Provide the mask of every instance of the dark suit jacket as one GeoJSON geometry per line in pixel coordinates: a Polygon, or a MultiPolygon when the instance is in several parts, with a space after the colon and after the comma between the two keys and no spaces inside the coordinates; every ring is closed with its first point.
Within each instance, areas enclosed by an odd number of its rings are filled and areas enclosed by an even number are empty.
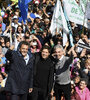
{"type": "Polygon", "coordinates": [[[30,58],[27,65],[26,64],[25,60],[24,60],[22,55],[21,55],[19,51],[13,51],[9,50],[6,54],[6,56],[5,54],[6,58],[10,61],[10,66],[9,64],[10,68],[10,69],[6,83],[5,89],[6,91],[10,91],[11,93],[18,94],[23,94],[28,92],[29,88],[32,88],[33,86],[33,57],[30,53],[29,55],[29,59],[30,58]]]}
{"type": "Polygon", "coordinates": [[[53,87],[54,75],[54,65],[51,59],[50,58],[49,56],[47,59],[44,59],[42,58],[40,53],[37,53],[35,54],[34,55],[35,60],[34,65],[34,78],[33,87],[38,88],[45,91],[49,94],[51,91],[53,87]]]}

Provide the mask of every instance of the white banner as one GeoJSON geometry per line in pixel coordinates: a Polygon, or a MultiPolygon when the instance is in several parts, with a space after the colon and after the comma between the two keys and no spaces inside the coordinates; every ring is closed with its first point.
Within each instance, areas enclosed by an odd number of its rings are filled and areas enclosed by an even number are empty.
{"type": "Polygon", "coordinates": [[[90,2],[88,2],[86,10],[86,18],[89,19],[90,19],[90,2]]]}
{"type": "Polygon", "coordinates": [[[78,5],[75,0],[63,0],[64,6],[66,10],[66,12],[70,21],[75,23],[78,24],[83,25],[83,22],[84,24],[84,26],[88,28],[90,28],[87,24],[87,20],[86,18],[84,22],[84,17],[86,17],[84,15],[84,11],[83,13],[81,6],[78,5]]]}
{"type": "Polygon", "coordinates": [[[52,18],[50,29],[50,30],[53,36],[54,34],[55,36],[55,33],[56,27],[59,33],[60,28],[63,29],[67,34],[69,31],[67,26],[67,22],[66,22],[64,14],[62,9],[60,0],[57,0],[56,7],[55,5],[54,12],[52,18]]]}
{"type": "Polygon", "coordinates": [[[80,0],[80,5],[83,12],[85,13],[86,9],[87,3],[88,0],[80,0]]]}

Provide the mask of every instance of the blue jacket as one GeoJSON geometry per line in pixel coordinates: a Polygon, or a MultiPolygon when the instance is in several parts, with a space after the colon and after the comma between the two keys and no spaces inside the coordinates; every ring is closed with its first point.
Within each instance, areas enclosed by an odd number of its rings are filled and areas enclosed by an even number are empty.
{"type": "Polygon", "coordinates": [[[14,51],[8,50],[8,51],[5,56],[6,56],[7,60],[11,61],[10,62],[10,66],[9,64],[10,68],[10,69],[6,83],[5,88],[6,91],[9,91],[14,94],[21,94],[28,93],[29,88],[32,88],[33,86],[33,61],[34,59],[32,55],[30,53],[29,56],[29,60],[27,66],[26,63],[23,57],[20,53],[19,51],[14,51]]]}

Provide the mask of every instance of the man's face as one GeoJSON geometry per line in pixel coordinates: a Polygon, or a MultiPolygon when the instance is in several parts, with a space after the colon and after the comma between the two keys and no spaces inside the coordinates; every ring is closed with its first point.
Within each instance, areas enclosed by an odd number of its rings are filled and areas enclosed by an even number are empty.
{"type": "Polygon", "coordinates": [[[55,57],[58,59],[62,58],[61,57],[64,53],[62,49],[60,48],[56,48],[55,53],[55,57]]]}
{"type": "Polygon", "coordinates": [[[90,70],[90,60],[89,58],[88,62],[85,63],[85,68],[89,70],[90,70]]]}
{"type": "Polygon", "coordinates": [[[87,35],[84,35],[82,39],[86,41],[87,41],[88,38],[87,35]]]}
{"type": "Polygon", "coordinates": [[[20,49],[21,54],[25,57],[26,56],[28,52],[28,47],[29,49],[28,45],[25,45],[23,43],[20,49]]]}
{"type": "Polygon", "coordinates": [[[75,83],[79,83],[80,81],[80,77],[77,76],[75,79],[75,83]]]}
{"type": "Polygon", "coordinates": [[[77,43],[79,40],[79,36],[76,36],[75,39],[77,43]]]}
{"type": "Polygon", "coordinates": [[[6,44],[6,48],[7,46],[9,49],[10,45],[10,42],[7,42],[6,44]]]}
{"type": "Polygon", "coordinates": [[[18,19],[14,19],[14,23],[18,24],[16,23],[18,23],[18,19]]]}
{"type": "Polygon", "coordinates": [[[81,81],[79,86],[81,90],[82,88],[82,90],[87,86],[85,82],[86,81],[81,81]]]}
{"type": "Polygon", "coordinates": [[[50,53],[49,53],[48,49],[43,49],[41,53],[42,58],[44,59],[48,58],[50,53]]]}

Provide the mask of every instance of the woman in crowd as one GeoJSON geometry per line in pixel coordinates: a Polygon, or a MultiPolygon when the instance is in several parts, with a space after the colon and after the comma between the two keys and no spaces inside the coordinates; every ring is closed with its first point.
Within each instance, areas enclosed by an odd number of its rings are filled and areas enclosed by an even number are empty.
{"type": "Polygon", "coordinates": [[[0,70],[1,72],[5,72],[5,70],[6,58],[3,54],[2,51],[2,47],[0,45],[0,70]]]}
{"type": "Polygon", "coordinates": [[[40,52],[40,51],[42,47],[40,40],[34,35],[31,35],[30,38],[31,39],[30,42],[30,48],[32,53],[40,52]]]}
{"type": "Polygon", "coordinates": [[[75,87],[76,91],[79,95],[81,99],[82,100],[89,100],[90,98],[90,92],[88,88],[87,87],[87,80],[83,78],[81,78],[79,85],[80,86],[75,87]]]}

